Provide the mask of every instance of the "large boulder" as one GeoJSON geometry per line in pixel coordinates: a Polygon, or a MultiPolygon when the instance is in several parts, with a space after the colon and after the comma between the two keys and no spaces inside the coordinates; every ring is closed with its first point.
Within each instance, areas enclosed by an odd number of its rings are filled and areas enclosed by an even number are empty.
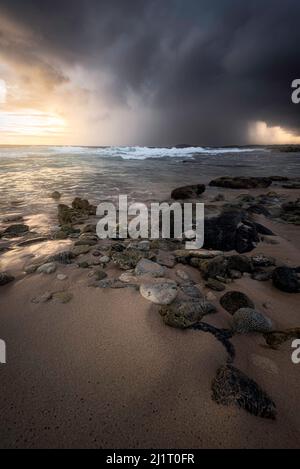
{"type": "Polygon", "coordinates": [[[171,198],[177,200],[192,199],[196,199],[203,193],[204,193],[206,188],[204,184],[196,184],[198,185],[193,185],[181,187],[176,189],[172,191],[171,196],[171,198]]]}
{"type": "Polygon", "coordinates": [[[255,306],[251,299],[245,294],[241,292],[237,291],[230,291],[223,295],[220,300],[220,303],[223,308],[231,314],[233,314],[241,308],[249,308],[254,309],[255,306]]]}
{"type": "Polygon", "coordinates": [[[216,309],[214,305],[204,300],[196,301],[187,300],[183,301],[177,300],[171,304],[167,306],[160,308],[160,313],[163,318],[165,324],[169,326],[177,328],[184,329],[188,328],[200,322],[202,318],[206,315],[216,313],[216,309]]]}
{"type": "Polygon", "coordinates": [[[272,180],[270,178],[262,177],[230,177],[224,176],[211,181],[209,185],[211,186],[218,187],[236,189],[244,189],[263,188],[267,188],[272,184],[272,180]]]}
{"type": "Polygon", "coordinates": [[[228,251],[235,250],[239,253],[244,253],[252,251],[256,246],[259,241],[259,237],[255,225],[247,219],[244,212],[235,210],[231,211],[224,211],[220,216],[209,218],[205,220],[205,233],[204,248],[217,250],[228,251]]]}
{"type": "Polygon", "coordinates": [[[239,370],[231,365],[227,365],[220,368],[217,372],[217,374],[212,383],[212,398],[219,404],[227,406],[234,405],[242,408],[253,415],[274,420],[276,417],[276,405],[270,398],[265,391],[260,388],[257,383],[239,370]]]}
{"type": "Polygon", "coordinates": [[[273,285],[278,289],[285,292],[292,293],[296,293],[300,292],[300,282],[297,270],[289,267],[277,267],[273,272],[273,285]]]}

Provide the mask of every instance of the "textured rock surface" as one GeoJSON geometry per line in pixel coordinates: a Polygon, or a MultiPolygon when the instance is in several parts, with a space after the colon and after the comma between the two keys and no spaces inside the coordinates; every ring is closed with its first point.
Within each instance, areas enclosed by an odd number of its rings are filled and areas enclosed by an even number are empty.
{"type": "Polygon", "coordinates": [[[232,365],[228,365],[220,368],[212,384],[212,398],[219,404],[228,406],[229,405],[235,405],[246,410],[253,415],[274,420],[276,417],[276,405],[267,394],[258,384],[232,365]]]}
{"type": "Polygon", "coordinates": [[[271,320],[261,313],[251,308],[241,308],[235,312],[233,316],[233,330],[238,333],[242,333],[259,332],[263,333],[272,331],[273,325],[271,320]]]}
{"type": "Polygon", "coordinates": [[[231,314],[233,314],[241,308],[249,308],[254,309],[255,306],[251,299],[245,294],[241,292],[237,291],[230,291],[223,295],[220,300],[220,303],[223,308],[231,314]]]}
{"type": "Polygon", "coordinates": [[[167,305],[172,303],[175,299],[178,293],[178,291],[176,283],[170,280],[166,279],[161,279],[154,282],[148,283],[143,283],[140,287],[140,292],[143,297],[148,300],[156,304],[161,305],[167,305]]]}
{"type": "Polygon", "coordinates": [[[177,328],[184,329],[188,328],[197,323],[206,315],[216,313],[216,309],[214,305],[204,300],[197,301],[183,301],[175,300],[171,305],[167,306],[163,306],[159,311],[165,323],[169,326],[177,328]]]}
{"type": "Polygon", "coordinates": [[[288,267],[277,267],[273,272],[273,284],[276,288],[285,292],[292,293],[296,293],[300,292],[300,283],[299,278],[295,269],[288,267]]]}

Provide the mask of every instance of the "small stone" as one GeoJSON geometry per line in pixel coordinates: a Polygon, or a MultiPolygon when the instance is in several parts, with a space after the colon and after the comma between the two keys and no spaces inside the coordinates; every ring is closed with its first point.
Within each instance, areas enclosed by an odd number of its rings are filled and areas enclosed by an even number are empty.
{"type": "Polygon", "coordinates": [[[185,329],[194,325],[201,321],[204,316],[209,314],[216,313],[216,309],[214,305],[208,303],[204,300],[197,302],[189,300],[181,301],[176,300],[171,304],[167,306],[163,306],[159,311],[166,325],[177,328],[185,329]]]}
{"type": "Polygon", "coordinates": [[[81,268],[85,269],[89,268],[89,263],[85,261],[86,262],[81,262],[77,264],[79,268],[81,268]]]}
{"type": "Polygon", "coordinates": [[[101,269],[94,271],[94,276],[96,279],[96,280],[100,281],[106,278],[107,278],[107,273],[105,272],[101,269]]]}
{"type": "Polygon", "coordinates": [[[38,267],[37,272],[37,273],[48,274],[48,275],[53,273],[56,271],[57,267],[56,263],[54,262],[50,262],[52,263],[47,263],[38,267]]]}
{"type": "Polygon", "coordinates": [[[56,303],[66,304],[70,302],[72,299],[74,294],[64,291],[61,292],[57,292],[52,294],[52,300],[56,303]]]}
{"type": "Polygon", "coordinates": [[[1,272],[0,275],[0,286],[4,286],[14,281],[16,279],[13,276],[6,272],[1,272]]]}
{"type": "Polygon", "coordinates": [[[22,224],[14,224],[5,229],[3,233],[4,235],[13,236],[19,236],[29,232],[29,226],[22,224]]]}
{"type": "Polygon", "coordinates": [[[225,290],[225,287],[223,283],[222,283],[218,280],[210,278],[205,285],[206,287],[218,292],[221,292],[225,290]]]}
{"type": "Polygon", "coordinates": [[[144,241],[139,242],[137,246],[137,248],[141,251],[149,251],[150,249],[150,241],[146,240],[142,240],[144,241]]]}
{"type": "Polygon", "coordinates": [[[50,198],[53,198],[55,200],[59,200],[61,198],[61,194],[57,191],[55,191],[50,194],[50,198]]]}
{"type": "Polygon", "coordinates": [[[251,257],[252,262],[255,268],[256,267],[268,267],[276,265],[276,262],[274,258],[265,256],[266,255],[260,254],[254,255],[256,256],[251,257]]]}
{"type": "Polygon", "coordinates": [[[182,280],[187,281],[190,279],[189,275],[184,271],[179,269],[176,271],[176,275],[182,280]]]}
{"type": "Polygon", "coordinates": [[[267,317],[261,313],[253,309],[249,308],[242,308],[234,313],[233,318],[233,329],[235,332],[243,334],[244,333],[258,332],[265,333],[273,331],[273,325],[271,320],[267,317]]]}
{"type": "Polygon", "coordinates": [[[136,266],[135,270],[135,274],[138,276],[144,275],[148,275],[152,277],[163,277],[165,272],[164,268],[158,264],[150,260],[146,259],[141,259],[136,266]]]}
{"type": "Polygon", "coordinates": [[[166,279],[160,279],[155,282],[151,283],[145,283],[141,285],[140,290],[140,294],[146,299],[156,304],[160,305],[164,305],[171,304],[175,299],[178,293],[177,287],[176,283],[170,280],[166,279]]]}
{"type": "Polygon", "coordinates": [[[24,268],[25,273],[28,274],[32,274],[36,272],[39,266],[40,265],[36,265],[32,264],[27,266],[24,268]]]}
{"type": "Polygon", "coordinates": [[[68,278],[67,275],[62,274],[58,274],[57,277],[58,280],[63,281],[67,279],[68,278]]]}
{"type": "Polygon", "coordinates": [[[44,303],[48,302],[52,297],[52,293],[50,292],[45,292],[45,293],[39,296],[32,298],[31,302],[35,304],[44,303]]]}
{"type": "Polygon", "coordinates": [[[131,283],[135,284],[138,283],[138,278],[132,274],[126,272],[122,274],[121,275],[119,278],[120,281],[127,284],[131,283]]]}
{"type": "Polygon", "coordinates": [[[208,292],[205,296],[206,300],[210,302],[218,301],[217,300],[217,298],[215,294],[211,292],[208,292]]]}
{"type": "Polygon", "coordinates": [[[199,299],[204,297],[203,296],[201,292],[197,286],[192,282],[188,282],[184,284],[179,285],[181,290],[185,295],[195,299],[199,299]]]}
{"type": "Polygon", "coordinates": [[[241,292],[237,291],[230,291],[223,295],[220,300],[220,303],[223,308],[231,314],[233,314],[241,308],[250,308],[254,310],[255,306],[251,299],[245,294],[241,292]]]}
{"type": "Polygon", "coordinates": [[[110,262],[110,258],[107,256],[101,256],[99,260],[101,264],[108,264],[110,262]]]}
{"type": "Polygon", "coordinates": [[[86,254],[90,251],[91,247],[92,246],[87,245],[84,245],[80,246],[75,246],[72,251],[73,253],[76,257],[82,255],[82,254],[86,254]]]}
{"type": "Polygon", "coordinates": [[[174,267],[176,263],[175,256],[172,254],[168,252],[162,251],[160,251],[156,258],[156,262],[160,265],[168,268],[172,268],[174,267]]]}

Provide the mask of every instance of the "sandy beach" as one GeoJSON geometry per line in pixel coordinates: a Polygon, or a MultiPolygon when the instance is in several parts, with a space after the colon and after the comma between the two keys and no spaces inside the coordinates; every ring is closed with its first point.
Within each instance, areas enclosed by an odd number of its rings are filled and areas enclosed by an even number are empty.
{"type": "MultiPolygon", "coordinates": [[[[160,306],[144,298],[139,290],[142,283],[154,281],[150,274],[139,277],[134,270],[121,268],[117,245],[128,251],[129,241],[95,241],[93,234],[84,228],[96,219],[86,216],[84,222],[72,224],[80,233],[60,240],[43,232],[46,214],[33,214],[26,214],[19,222],[2,221],[1,230],[18,223],[29,225],[29,233],[1,238],[0,270],[13,276],[14,280],[0,287],[0,335],[7,345],[7,364],[0,366],[0,405],[1,411],[0,446],[4,448],[90,448],[297,448],[300,437],[299,366],[292,363],[291,337],[275,349],[267,344],[265,335],[258,332],[236,333],[228,339],[236,351],[231,364],[258,384],[276,405],[276,419],[263,418],[235,405],[222,405],[212,398],[212,386],[218,370],[230,361],[224,344],[214,334],[189,327],[182,329],[168,326],[160,313],[160,306]],[[55,269],[52,273],[39,273],[37,269],[57,253],[73,251],[76,243],[78,248],[85,246],[85,252],[76,254],[69,264],[54,261],[55,269]],[[43,235],[47,239],[20,246],[20,242],[43,235]],[[118,279],[125,273],[130,277],[129,283],[118,279]],[[88,247],[84,242],[93,240],[88,247]]],[[[243,293],[254,303],[255,309],[272,320],[272,330],[279,331],[299,327],[299,294],[282,291],[273,285],[271,275],[267,281],[254,280],[251,273],[243,272],[235,278],[214,279],[223,291],[207,287],[203,259],[197,267],[189,260],[183,261],[176,253],[180,247],[177,243],[150,244],[146,250],[138,253],[165,269],[155,282],[161,282],[161,277],[174,281],[178,291],[177,301],[207,301],[215,307],[217,313],[204,316],[203,321],[219,331],[231,330],[233,317],[219,302],[225,293],[235,291],[243,293]]],[[[269,272],[283,265],[292,269],[300,266],[299,226],[274,216],[251,213],[251,220],[272,231],[275,236],[261,235],[256,247],[243,255],[250,260],[261,255],[276,260],[269,272]]],[[[211,210],[222,212],[225,203],[235,203],[238,197],[246,193],[254,198],[276,192],[277,206],[300,198],[300,189],[284,189],[280,183],[275,183],[275,187],[241,190],[218,188],[207,185],[205,193],[199,199],[211,210]],[[223,195],[216,202],[216,193],[223,195]]],[[[224,252],[225,259],[238,254],[235,250],[224,252]]],[[[56,215],[59,201],[53,202],[56,215]]]]}

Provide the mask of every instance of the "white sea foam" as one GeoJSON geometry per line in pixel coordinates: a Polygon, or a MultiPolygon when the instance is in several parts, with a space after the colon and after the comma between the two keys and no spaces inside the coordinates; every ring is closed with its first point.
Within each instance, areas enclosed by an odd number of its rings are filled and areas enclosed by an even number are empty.
{"type": "Polygon", "coordinates": [[[174,147],[170,148],[156,147],[124,146],[100,147],[59,146],[38,146],[36,147],[0,147],[0,157],[37,156],[43,156],[47,157],[63,155],[78,156],[85,156],[114,157],[121,158],[125,160],[144,160],[150,158],[166,158],[170,157],[183,158],[192,158],[197,155],[214,155],[234,153],[249,153],[264,150],[261,148],[248,148],[244,147],[240,148],[236,147],[229,148],[199,147],[178,148],[174,147]]]}

